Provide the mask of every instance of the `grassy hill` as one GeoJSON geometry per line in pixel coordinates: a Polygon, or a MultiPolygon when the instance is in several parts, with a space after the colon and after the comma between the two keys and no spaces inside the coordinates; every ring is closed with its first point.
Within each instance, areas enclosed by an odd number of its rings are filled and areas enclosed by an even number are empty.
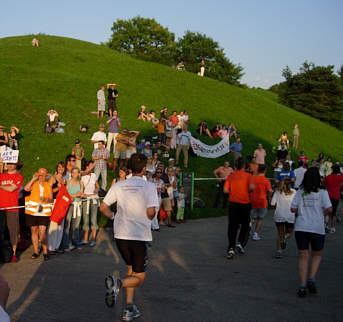
{"type": "MultiPolygon", "coordinates": [[[[171,110],[188,109],[191,120],[191,130],[194,134],[196,126],[201,120],[207,120],[211,128],[218,121],[224,124],[234,122],[241,135],[244,148],[244,156],[252,154],[257,144],[262,142],[266,149],[269,162],[274,159],[271,149],[282,131],[291,132],[293,124],[297,122],[301,131],[300,148],[305,150],[310,159],[315,158],[322,151],[337,160],[343,161],[343,132],[305,115],[277,103],[274,96],[264,90],[250,89],[242,89],[204,77],[204,79],[190,73],[178,71],[162,65],[136,60],[99,45],[73,39],[51,36],[39,35],[41,48],[32,48],[31,43],[32,36],[12,37],[0,39],[0,105],[1,112],[0,123],[8,127],[13,124],[20,128],[24,137],[20,143],[20,155],[25,164],[24,176],[27,180],[38,167],[45,167],[52,172],[58,160],[63,160],[70,151],[76,138],[80,138],[86,151],[86,155],[90,156],[92,146],[89,142],[92,133],[96,130],[99,123],[95,116],[87,114],[89,110],[96,110],[97,103],[96,93],[100,85],[109,82],[117,82],[119,91],[118,110],[124,127],[140,130],[143,136],[156,133],[149,124],[136,119],[139,106],[146,105],[148,109],[158,110],[163,104],[171,110]],[[66,123],[65,134],[56,134],[50,135],[43,133],[46,112],[51,106],[59,112],[61,120],[66,123]],[[91,127],[88,134],[79,134],[79,125],[86,123],[91,127]]],[[[212,170],[223,162],[224,157],[216,160],[197,158],[190,159],[190,169],[195,171],[195,177],[212,176],[212,170]]],[[[205,138],[206,143],[217,142],[209,138],[205,138]]]]}

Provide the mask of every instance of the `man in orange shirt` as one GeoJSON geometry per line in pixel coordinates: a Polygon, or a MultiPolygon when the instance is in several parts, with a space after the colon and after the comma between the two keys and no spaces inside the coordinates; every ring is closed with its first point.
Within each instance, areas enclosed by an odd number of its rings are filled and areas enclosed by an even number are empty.
{"type": "Polygon", "coordinates": [[[228,217],[229,221],[228,228],[228,235],[229,243],[227,255],[227,259],[233,259],[236,248],[239,253],[244,254],[245,252],[243,247],[246,242],[249,231],[250,215],[250,198],[249,193],[254,190],[252,179],[252,175],[244,171],[245,165],[244,159],[240,157],[236,162],[235,172],[228,177],[224,185],[224,193],[229,193],[229,212],[228,217]],[[236,245],[236,239],[239,225],[241,225],[240,233],[238,238],[238,242],[236,245]]]}
{"type": "Polygon", "coordinates": [[[258,171],[257,175],[254,175],[253,178],[254,190],[251,195],[251,208],[252,206],[251,215],[252,223],[256,221],[255,229],[253,234],[252,239],[256,241],[261,240],[258,233],[262,225],[263,219],[268,212],[268,202],[271,198],[272,190],[270,180],[265,177],[265,165],[261,164],[258,167],[258,171]],[[266,199],[268,195],[268,200],[266,199]]]}

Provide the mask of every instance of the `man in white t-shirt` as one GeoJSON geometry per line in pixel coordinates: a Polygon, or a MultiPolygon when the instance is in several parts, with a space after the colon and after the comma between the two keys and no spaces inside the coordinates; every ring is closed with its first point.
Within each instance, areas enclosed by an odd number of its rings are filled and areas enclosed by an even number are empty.
{"type": "Polygon", "coordinates": [[[146,242],[152,241],[151,226],[151,221],[155,215],[155,207],[159,207],[158,197],[155,185],[150,182],[146,181],[142,178],[146,170],[147,157],[142,154],[133,154],[130,160],[133,177],[123,181],[120,181],[113,185],[105,197],[100,207],[100,211],[106,216],[110,218],[114,218],[114,236],[118,250],[128,267],[127,277],[121,280],[109,275],[105,280],[107,288],[106,304],[112,307],[121,288],[126,288],[126,307],[123,314],[123,320],[129,321],[140,316],[139,311],[133,302],[135,288],[142,285],[146,276],[145,270],[146,248],[146,242]],[[117,201],[117,212],[115,217],[109,207],[117,201]]]}
{"type": "Polygon", "coordinates": [[[304,176],[304,175],[307,170],[303,165],[304,164],[303,161],[299,161],[298,164],[298,168],[295,169],[294,172],[296,178],[295,181],[294,188],[297,190],[301,184],[303,180],[304,176]]]}
{"type": "Polygon", "coordinates": [[[182,132],[177,135],[177,141],[176,160],[176,165],[178,165],[180,153],[182,151],[184,155],[184,167],[187,168],[188,164],[188,152],[190,144],[191,133],[188,130],[186,125],[184,125],[182,131],[182,132]]]}
{"type": "Polygon", "coordinates": [[[104,124],[100,124],[99,127],[99,131],[95,132],[92,136],[91,141],[94,145],[94,150],[98,148],[98,144],[96,144],[100,141],[104,141],[105,144],[107,141],[106,133],[104,132],[104,128],[105,128],[104,124]]]}
{"type": "Polygon", "coordinates": [[[258,165],[262,164],[263,166],[265,163],[266,152],[263,148],[262,144],[258,144],[258,146],[256,150],[254,152],[254,156],[258,165]]]}
{"type": "Polygon", "coordinates": [[[99,118],[101,112],[101,118],[103,118],[105,110],[105,105],[106,103],[104,91],[105,86],[103,84],[97,92],[98,109],[97,112],[97,118],[99,118]]]}

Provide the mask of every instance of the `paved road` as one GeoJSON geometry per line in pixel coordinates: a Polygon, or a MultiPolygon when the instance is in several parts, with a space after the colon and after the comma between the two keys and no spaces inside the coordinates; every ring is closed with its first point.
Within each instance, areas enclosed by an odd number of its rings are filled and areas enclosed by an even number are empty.
{"type": "MultiPolygon", "coordinates": [[[[297,268],[297,257],[294,239],[287,245],[286,256],[280,260],[274,259],[275,229],[270,215],[266,220],[261,235],[263,239],[257,242],[249,241],[246,256],[238,256],[232,261],[225,259],[227,218],[218,218],[197,220],[179,225],[174,229],[163,227],[159,233],[154,233],[154,244],[149,253],[151,263],[149,268],[146,282],[136,295],[136,304],[144,314],[137,321],[265,321],[342,321],[343,311],[343,225],[338,226],[338,232],[327,237],[325,254],[317,279],[319,294],[303,299],[297,299],[296,292],[298,283],[297,268]]],[[[117,308],[109,310],[104,303],[104,276],[112,272],[125,276],[125,267],[113,243],[110,230],[102,230],[99,235],[98,243],[95,249],[86,247],[82,250],[55,257],[46,262],[30,259],[31,249],[22,254],[20,263],[3,265],[0,270],[9,282],[12,289],[8,305],[8,311],[13,321],[31,322],[44,321],[94,321],[119,321],[124,296],[120,295],[117,308]]]]}

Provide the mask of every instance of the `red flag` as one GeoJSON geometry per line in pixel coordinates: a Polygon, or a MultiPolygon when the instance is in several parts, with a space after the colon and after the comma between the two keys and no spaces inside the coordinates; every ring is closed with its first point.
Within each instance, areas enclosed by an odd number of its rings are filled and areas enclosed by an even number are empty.
{"type": "Polygon", "coordinates": [[[72,199],[68,192],[66,188],[62,183],[61,186],[56,198],[56,201],[51,215],[50,220],[56,222],[60,226],[65,216],[69,206],[72,201],[72,199]]]}

